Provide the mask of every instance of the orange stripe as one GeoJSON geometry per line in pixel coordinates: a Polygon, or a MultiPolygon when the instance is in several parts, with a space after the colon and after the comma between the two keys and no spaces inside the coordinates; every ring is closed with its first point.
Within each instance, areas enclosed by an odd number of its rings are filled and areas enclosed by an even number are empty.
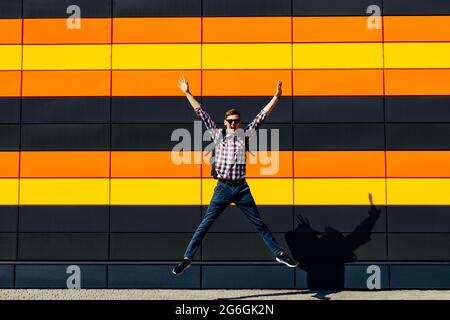
{"type": "Polygon", "coordinates": [[[203,20],[203,43],[217,43],[244,42],[248,43],[257,42],[263,43],[272,42],[291,42],[291,17],[205,17],[203,20]]]}
{"type": "Polygon", "coordinates": [[[197,70],[192,71],[186,70],[179,71],[177,70],[151,71],[142,70],[134,71],[127,71],[115,70],[112,71],[113,81],[112,80],[113,88],[112,92],[113,96],[179,96],[183,95],[177,85],[179,77],[183,75],[188,79],[191,91],[193,95],[200,95],[201,71],[197,70]]]}
{"type": "Polygon", "coordinates": [[[73,43],[88,44],[92,43],[103,44],[109,44],[111,41],[111,20],[102,18],[82,18],[80,21],[80,29],[69,29],[67,26],[67,19],[65,18],[51,19],[24,19],[24,44],[69,44],[73,43]]]}
{"type": "Polygon", "coordinates": [[[157,18],[114,18],[113,21],[113,43],[201,43],[201,17],[165,18],[157,18]]]}
{"type": "Polygon", "coordinates": [[[333,95],[352,95],[356,96],[365,95],[383,95],[383,70],[375,70],[294,70],[294,95],[299,96],[312,96],[316,95],[320,96],[333,95]]]}
{"type": "MultiPolygon", "coordinates": [[[[181,177],[200,178],[200,163],[194,163],[195,154],[200,157],[200,152],[186,152],[187,159],[186,160],[191,163],[177,165],[172,160],[170,151],[113,151],[111,155],[111,161],[112,165],[111,174],[111,178],[117,178],[126,177],[130,178],[139,177],[181,177]]],[[[178,154],[174,154],[176,157],[178,154]]]]}
{"type": "Polygon", "coordinates": [[[372,30],[367,27],[367,17],[293,17],[293,28],[294,32],[293,37],[293,42],[382,42],[382,29],[378,29],[372,30]]]}
{"type": "Polygon", "coordinates": [[[0,97],[20,97],[21,85],[21,71],[0,71],[0,97]]]}
{"type": "Polygon", "coordinates": [[[403,69],[385,69],[385,79],[386,95],[450,95],[450,69],[417,69],[413,70],[403,69]]]}
{"type": "Polygon", "coordinates": [[[22,19],[0,19],[0,44],[21,44],[22,38],[22,19]]]}
{"type": "MultiPolygon", "coordinates": [[[[248,152],[247,154],[246,169],[247,167],[246,177],[251,178],[288,178],[292,177],[292,151],[267,152],[260,152],[252,151],[254,158],[248,152]],[[253,158],[257,162],[250,163],[253,158]]],[[[204,152],[206,161],[202,164],[202,177],[211,177],[211,165],[208,163],[212,153],[204,152]]]]}
{"type": "MultiPolygon", "coordinates": [[[[362,177],[377,178],[384,178],[384,151],[294,151],[294,178],[358,178],[362,177]]],[[[20,177],[25,178],[44,178],[81,177],[104,178],[109,176],[110,151],[21,151],[20,156],[20,177]]],[[[201,157],[201,152],[186,152],[189,163],[178,165],[172,160],[170,151],[111,151],[111,178],[118,178],[126,177],[133,178],[139,177],[152,178],[173,177],[200,178],[200,167],[202,167],[202,177],[209,177],[211,168],[209,163],[210,153],[204,152],[204,159],[196,159],[204,163],[195,163],[195,157],[201,157]]],[[[427,178],[450,177],[450,151],[387,151],[386,155],[387,167],[387,177],[408,178],[427,178]]],[[[261,152],[255,152],[258,161],[255,165],[250,163],[250,154],[247,158],[247,178],[263,177],[284,178],[292,177],[292,151],[281,151],[276,155],[268,152],[266,160],[272,159],[272,163],[262,162],[261,152]],[[276,168],[275,162],[278,156],[279,163],[278,171],[270,174],[264,174],[260,169],[276,168]]],[[[18,178],[19,152],[6,152],[0,152],[0,178],[18,178]]]]}
{"type": "Polygon", "coordinates": [[[450,151],[387,151],[387,173],[388,177],[418,177],[416,178],[428,177],[432,178],[439,177],[450,177],[450,151]]]}
{"type": "Polygon", "coordinates": [[[23,71],[23,96],[110,96],[110,71],[23,71]]]}
{"type": "Polygon", "coordinates": [[[450,41],[450,16],[385,16],[384,18],[385,37],[385,41],[450,41]]]}
{"type": "Polygon", "coordinates": [[[46,177],[50,178],[59,177],[68,177],[105,178],[109,178],[109,169],[110,155],[108,151],[27,151],[21,151],[21,170],[20,174],[23,178],[46,177]]]}
{"type": "Polygon", "coordinates": [[[0,178],[18,178],[19,174],[19,152],[17,151],[7,152],[9,151],[3,151],[1,152],[0,153],[0,178]]]}
{"type": "Polygon", "coordinates": [[[283,95],[288,96],[292,94],[291,81],[291,70],[207,70],[203,70],[203,95],[208,96],[273,96],[277,80],[283,80],[283,95]]]}
{"type": "Polygon", "coordinates": [[[296,151],[294,154],[294,176],[297,178],[321,178],[325,177],[332,178],[336,177],[355,178],[360,177],[381,178],[385,178],[385,158],[384,151],[296,151]]]}

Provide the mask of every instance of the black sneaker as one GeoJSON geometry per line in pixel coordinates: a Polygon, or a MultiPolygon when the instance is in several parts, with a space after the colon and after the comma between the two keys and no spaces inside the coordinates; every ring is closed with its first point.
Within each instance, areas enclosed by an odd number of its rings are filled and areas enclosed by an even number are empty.
{"type": "Polygon", "coordinates": [[[283,263],[289,267],[294,268],[298,266],[298,262],[291,258],[285,251],[282,252],[276,256],[276,261],[280,262],[278,263],[283,263]]]}
{"type": "Polygon", "coordinates": [[[185,258],[184,258],[182,262],[180,262],[177,266],[173,268],[172,273],[176,275],[181,275],[185,270],[191,266],[191,263],[189,259],[185,258]]]}

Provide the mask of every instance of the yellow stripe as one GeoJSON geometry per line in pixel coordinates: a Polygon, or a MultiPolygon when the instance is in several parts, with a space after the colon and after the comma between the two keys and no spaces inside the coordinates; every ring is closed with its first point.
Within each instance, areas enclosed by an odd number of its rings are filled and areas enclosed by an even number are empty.
{"type": "Polygon", "coordinates": [[[199,205],[200,199],[200,179],[111,179],[111,204],[114,205],[199,205]]]}
{"type": "Polygon", "coordinates": [[[82,179],[78,178],[70,179],[24,179],[20,180],[20,205],[61,205],[65,204],[70,205],[109,205],[109,179],[82,179]]]}
{"type": "MultiPolygon", "coordinates": [[[[247,180],[256,203],[262,205],[369,205],[368,193],[372,194],[373,200],[376,205],[385,205],[385,179],[381,178],[298,179],[282,178],[255,178],[247,180]]],[[[156,179],[111,179],[111,205],[209,205],[217,180],[211,179],[156,179]],[[202,182],[202,193],[200,186],[202,182]]],[[[91,178],[43,178],[35,179],[21,178],[20,183],[20,205],[109,205],[109,179],[91,178]]],[[[409,179],[391,178],[387,180],[387,189],[388,205],[450,205],[450,179],[428,178],[409,179]]],[[[0,179],[0,205],[18,205],[19,179],[0,179]]]]}
{"type": "Polygon", "coordinates": [[[204,44],[202,49],[203,65],[203,69],[291,69],[291,44],[204,44]]]}
{"type": "Polygon", "coordinates": [[[201,69],[201,44],[113,44],[113,69],[201,69]]]}
{"type": "Polygon", "coordinates": [[[0,179],[0,205],[18,205],[19,179],[14,179],[10,178],[12,179],[0,179]]]}
{"type": "Polygon", "coordinates": [[[24,70],[72,70],[95,69],[110,69],[110,45],[24,45],[24,57],[23,66],[24,70]]]}
{"type": "Polygon", "coordinates": [[[20,70],[21,68],[21,45],[0,45],[0,70],[20,70]]]}
{"type": "Polygon", "coordinates": [[[392,179],[387,179],[388,205],[450,205],[450,179],[439,179],[433,178],[413,179],[390,178],[392,179]]]}
{"type": "Polygon", "coordinates": [[[341,68],[345,69],[360,68],[383,68],[383,47],[382,43],[340,43],[336,44],[326,43],[321,44],[294,44],[293,50],[294,54],[293,61],[295,69],[336,69],[341,68]]]}
{"type": "Polygon", "coordinates": [[[385,179],[381,178],[361,179],[346,178],[342,179],[295,179],[294,185],[295,195],[295,205],[370,205],[368,194],[371,193],[375,205],[385,205],[385,179]]]}
{"type": "Polygon", "coordinates": [[[450,43],[385,43],[385,64],[386,68],[450,68],[450,43]]]}
{"type": "MultiPolygon", "coordinates": [[[[293,180],[289,178],[272,179],[270,178],[259,178],[255,179],[246,179],[250,187],[251,192],[257,205],[293,205],[293,180]]],[[[202,192],[202,205],[208,205],[212,197],[214,189],[217,183],[217,180],[211,179],[203,179],[202,192]]]]}

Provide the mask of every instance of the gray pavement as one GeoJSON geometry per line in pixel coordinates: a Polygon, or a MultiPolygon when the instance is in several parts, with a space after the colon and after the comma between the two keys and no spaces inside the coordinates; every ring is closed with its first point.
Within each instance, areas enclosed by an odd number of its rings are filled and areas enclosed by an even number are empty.
{"type": "Polygon", "coordinates": [[[407,300],[450,300],[450,290],[415,290],[371,291],[342,291],[338,292],[328,291],[321,291],[313,292],[306,290],[261,290],[257,289],[247,290],[181,290],[144,289],[142,290],[90,289],[70,290],[50,289],[6,289],[0,291],[0,300],[30,300],[28,299],[37,300],[106,300],[177,300],[181,299],[194,300],[211,300],[222,299],[245,300],[249,299],[254,300],[407,300]]]}

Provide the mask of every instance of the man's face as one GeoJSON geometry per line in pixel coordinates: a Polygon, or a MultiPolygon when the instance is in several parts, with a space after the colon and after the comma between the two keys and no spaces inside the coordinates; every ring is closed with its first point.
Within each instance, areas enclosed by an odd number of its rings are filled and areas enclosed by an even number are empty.
{"type": "Polygon", "coordinates": [[[240,124],[240,119],[239,115],[230,115],[225,118],[224,123],[227,129],[234,132],[235,130],[239,128],[240,124]]]}

